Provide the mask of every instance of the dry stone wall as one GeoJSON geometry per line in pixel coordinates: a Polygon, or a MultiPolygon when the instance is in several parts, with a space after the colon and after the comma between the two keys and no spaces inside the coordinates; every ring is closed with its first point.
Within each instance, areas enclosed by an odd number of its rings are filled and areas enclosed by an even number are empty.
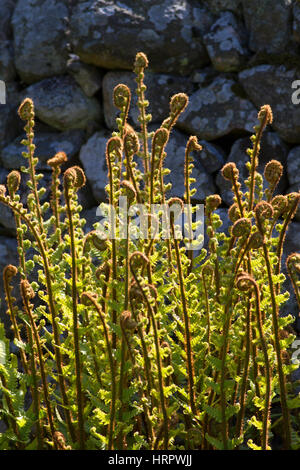
{"type": "MultiPolygon", "coordinates": [[[[190,133],[197,135],[204,149],[196,163],[195,172],[199,200],[203,201],[209,193],[218,192],[223,199],[222,216],[228,226],[225,209],[231,202],[231,195],[227,185],[220,175],[220,168],[228,161],[235,161],[241,172],[245,174],[246,151],[259,107],[268,102],[272,107],[275,120],[262,141],[260,171],[268,160],[276,157],[283,163],[285,171],[279,190],[284,193],[300,190],[300,107],[297,92],[291,85],[300,78],[300,2],[296,0],[18,0],[0,0],[0,79],[6,83],[6,104],[0,104],[0,183],[5,182],[8,171],[22,167],[21,149],[22,127],[16,112],[20,102],[26,95],[34,98],[37,118],[36,135],[37,154],[45,181],[49,181],[49,171],[44,162],[58,150],[64,150],[69,156],[69,164],[80,164],[86,172],[88,185],[80,197],[89,226],[96,220],[96,205],[105,199],[106,171],[104,150],[107,138],[115,126],[116,111],[111,100],[113,87],[120,82],[128,84],[134,94],[135,82],[131,70],[136,52],[143,51],[149,56],[150,66],[146,81],[154,126],[158,126],[167,115],[169,98],[176,92],[186,92],[190,97],[190,103],[179,121],[168,146],[168,164],[174,171],[169,180],[173,183],[172,195],[182,196],[183,188],[181,176],[185,143],[190,133]]],[[[0,269],[13,259],[15,246],[13,217],[0,206],[0,269]]],[[[287,251],[300,249],[300,211],[287,239],[287,251]]],[[[133,107],[129,117],[131,125],[137,126],[137,110],[133,107]]]]}

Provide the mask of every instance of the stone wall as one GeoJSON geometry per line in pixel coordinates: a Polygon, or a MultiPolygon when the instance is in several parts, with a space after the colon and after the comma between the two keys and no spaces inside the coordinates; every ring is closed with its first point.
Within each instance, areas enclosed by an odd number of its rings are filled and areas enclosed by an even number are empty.
{"type": "MultiPolygon", "coordinates": [[[[262,144],[260,170],[273,157],[283,162],[285,171],[279,190],[284,193],[300,190],[300,105],[292,104],[292,83],[300,77],[300,2],[289,0],[16,0],[0,0],[0,79],[6,82],[7,103],[0,105],[0,184],[5,182],[8,171],[22,167],[22,124],[15,113],[20,102],[27,95],[34,99],[37,117],[36,134],[37,154],[46,185],[50,175],[45,161],[60,149],[68,154],[70,164],[81,164],[87,175],[88,185],[80,196],[89,227],[95,221],[97,204],[105,198],[106,170],[104,151],[106,140],[115,126],[116,111],[111,100],[113,87],[120,82],[128,84],[134,93],[135,83],[131,70],[136,52],[143,51],[149,56],[150,67],[146,80],[154,125],[158,126],[167,115],[169,98],[176,92],[186,92],[190,97],[190,104],[178,124],[167,147],[168,157],[167,165],[173,170],[173,195],[183,196],[183,158],[185,144],[190,133],[197,135],[204,149],[196,163],[195,173],[198,198],[202,201],[208,194],[219,192],[223,201],[222,217],[226,217],[225,207],[231,203],[232,197],[227,185],[220,175],[220,169],[226,161],[235,161],[241,172],[245,174],[246,151],[259,107],[268,102],[272,107],[275,121],[265,134],[262,144]]],[[[14,221],[8,210],[0,206],[0,269],[15,258],[14,221]]],[[[300,211],[287,236],[287,251],[300,251],[300,211]]],[[[130,113],[130,123],[137,126],[137,111],[134,107],[130,113]]],[[[293,297],[289,305],[295,315],[296,305],[293,297]]]]}

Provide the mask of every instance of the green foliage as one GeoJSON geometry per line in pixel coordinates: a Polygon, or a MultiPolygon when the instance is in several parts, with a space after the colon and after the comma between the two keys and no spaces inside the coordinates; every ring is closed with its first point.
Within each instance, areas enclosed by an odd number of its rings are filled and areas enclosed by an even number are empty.
{"type": "MultiPolygon", "coordinates": [[[[205,207],[208,248],[194,252],[191,231],[182,242],[176,236],[179,230],[174,217],[170,216],[170,237],[164,237],[163,227],[157,226],[159,214],[151,214],[151,204],[158,204],[170,208],[188,204],[187,228],[195,230],[199,222],[192,221],[195,208],[189,205],[196,199],[192,176],[193,158],[202,149],[194,136],[189,139],[183,156],[185,187],[183,200],[167,197],[171,185],[165,185],[165,148],[174,125],[188,103],[187,95],[180,93],[172,97],[169,115],[155,133],[149,133],[147,127],[152,118],[147,112],[148,102],[145,97],[144,71],[148,64],[147,56],[138,52],[135,63],[140,129],[135,131],[127,122],[131,93],[126,85],[118,85],[114,91],[114,103],[120,111],[117,121],[118,129],[107,143],[106,158],[108,173],[107,195],[109,204],[100,205],[109,214],[105,227],[113,230],[111,206],[115,208],[117,224],[108,240],[100,237],[101,227],[96,224],[95,230],[85,235],[76,192],[85,184],[85,175],[80,167],[66,169],[61,182],[61,167],[68,158],[61,151],[48,161],[52,170],[51,203],[41,202],[45,189],[40,187],[41,175],[36,173],[37,160],[34,156],[34,104],[27,98],[20,107],[19,115],[25,122],[26,167],[22,169],[30,190],[26,210],[19,197],[20,174],[16,170],[8,175],[8,196],[4,186],[0,186],[0,201],[14,212],[17,228],[19,267],[7,266],[4,271],[5,293],[17,354],[11,354],[2,325],[0,331],[0,413],[6,429],[0,436],[0,449],[271,449],[274,435],[282,448],[300,449],[300,438],[297,419],[300,402],[289,379],[296,366],[290,363],[289,350],[295,337],[291,332],[291,315],[281,319],[279,314],[289,295],[282,290],[281,257],[286,230],[295,213],[300,195],[272,196],[283,170],[274,159],[266,167],[264,176],[269,187],[263,192],[263,176],[256,172],[263,129],[272,122],[272,111],[267,105],[260,109],[249,155],[247,189],[242,193],[238,170],[234,163],[228,163],[222,170],[224,178],[232,183],[234,203],[229,210],[231,225],[228,236],[221,231],[222,223],[216,211],[222,201],[218,195],[208,196],[205,207]],[[143,204],[149,224],[143,237],[120,236],[122,228],[127,227],[130,234],[139,234],[133,213],[123,214],[118,205],[119,196],[126,196],[130,204],[143,204]],[[18,308],[13,294],[19,283],[23,309],[18,308]],[[153,228],[157,237],[149,237],[153,228]]],[[[299,302],[299,254],[289,256],[287,266],[299,302]]]]}

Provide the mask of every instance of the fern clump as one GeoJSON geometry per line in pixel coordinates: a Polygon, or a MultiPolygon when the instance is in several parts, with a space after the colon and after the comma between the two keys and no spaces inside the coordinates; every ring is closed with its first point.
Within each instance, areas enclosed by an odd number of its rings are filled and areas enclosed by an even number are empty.
{"type": "MultiPolygon", "coordinates": [[[[28,164],[21,168],[29,189],[26,208],[20,201],[19,188],[22,174],[13,170],[7,177],[7,187],[0,185],[0,201],[14,212],[17,230],[19,266],[7,265],[3,274],[7,307],[17,354],[10,353],[4,326],[0,328],[0,364],[1,416],[6,428],[0,435],[0,449],[126,449],[130,450],[239,449],[271,449],[275,435],[282,449],[299,449],[300,443],[297,416],[300,400],[294,393],[289,374],[297,367],[290,360],[289,349],[295,338],[291,331],[292,316],[279,316],[289,295],[281,288],[285,277],[281,271],[282,252],[286,232],[299,203],[300,193],[274,197],[274,192],[282,173],[281,164],[274,159],[266,165],[264,176],[269,186],[263,192],[263,176],[257,173],[261,137],[266,126],[272,122],[272,110],[267,104],[261,108],[249,151],[247,190],[242,192],[238,169],[234,163],[225,164],[222,176],[231,183],[235,201],[228,211],[231,225],[228,236],[221,231],[222,222],[216,211],[222,202],[219,195],[210,195],[205,202],[207,247],[196,250],[204,235],[193,236],[203,221],[197,219],[196,195],[193,186],[193,160],[202,149],[195,136],[189,138],[183,158],[185,190],[183,198],[168,198],[170,184],[164,184],[169,171],[164,165],[167,144],[172,135],[172,129],[188,104],[188,97],[181,92],[173,96],[170,103],[170,113],[155,132],[147,132],[151,117],[148,113],[144,75],[148,62],[146,55],[138,52],[135,62],[140,129],[133,129],[127,121],[132,91],[122,83],[114,89],[114,103],[120,112],[117,122],[117,130],[107,142],[106,159],[108,174],[107,203],[100,204],[106,220],[86,235],[77,193],[85,183],[84,171],[78,165],[67,169],[61,179],[61,167],[68,159],[62,151],[47,161],[52,170],[51,201],[41,203],[46,188],[40,187],[41,174],[36,173],[37,160],[34,155],[34,103],[28,98],[20,106],[19,115],[25,123],[24,157],[28,164]],[[19,288],[23,308],[18,307],[14,293],[19,288]],[[126,199],[130,209],[125,212],[119,202],[126,199]],[[183,213],[185,223],[181,230],[177,220],[183,213]]],[[[293,253],[287,259],[287,268],[299,303],[299,254],[293,253]]]]}

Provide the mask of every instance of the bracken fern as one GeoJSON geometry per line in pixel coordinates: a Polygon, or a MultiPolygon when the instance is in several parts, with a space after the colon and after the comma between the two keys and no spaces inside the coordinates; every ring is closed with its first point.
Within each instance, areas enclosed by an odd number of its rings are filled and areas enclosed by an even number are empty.
{"type": "MultiPolygon", "coordinates": [[[[222,170],[223,177],[232,184],[234,201],[228,212],[231,223],[228,235],[221,231],[222,222],[216,211],[222,202],[219,195],[210,195],[205,202],[207,248],[194,251],[192,232],[200,224],[194,219],[196,195],[192,179],[193,160],[202,149],[195,136],[189,138],[183,158],[185,193],[183,198],[167,198],[171,186],[164,181],[169,171],[164,165],[167,144],[177,120],[188,104],[188,97],[181,92],[171,98],[169,115],[156,132],[147,132],[151,116],[147,112],[146,87],[143,76],[148,64],[146,55],[138,52],[135,62],[140,129],[134,129],[127,122],[132,93],[126,85],[120,84],[114,89],[113,102],[120,112],[117,122],[118,129],[107,142],[106,157],[108,174],[107,201],[100,206],[107,213],[106,228],[111,230],[108,238],[101,237],[101,226],[96,223],[93,231],[84,234],[77,193],[85,183],[84,171],[77,166],[66,169],[60,182],[61,167],[68,159],[62,151],[47,161],[52,170],[51,201],[41,203],[46,188],[40,187],[41,174],[37,174],[34,141],[34,103],[26,98],[19,108],[19,115],[25,123],[24,156],[28,163],[22,170],[30,190],[25,207],[20,201],[19,188],[22,175],[14,170],[7,177],[8,195],[5,186],[0,186],[0,201],[14,212],[17,231],[19,267],[8,265],[3,272],[5,293],[12,332],[6,336],[2,324],[0,330],[1,359],[0,363],[1,417],[7,429],[0,434],[0,449],[200,449],[271,449],[276,435],[279,448],[300,449],[300,439],[297,418],[300,400],[295,394],[290,374],[297,367],[290,362],[289,349],[295,337],[291,332],[292,316],[279,316],[289,295],[281,288],[285,277],[281,271],[282,252],[286,232],[299,203],[300,193],[273,196],[283,169],[275,159],[266,165],[264,177],[268,185],[263,192],[263,176],[257,172],[261,138],[265,127],[272,122],[272,111],[268,105],[261,107],[251,140],[254,146],[249,149],[247,190],[242,192],[238,169],[234,163],[227,163],[222,170]],[[148,225],[141,237],[133,211],[123,214],[118,204],[120,196],[126,196],[130,206],[134,204],[143,205],[148,225]],[[161,214],[150,212],[154,203],[169,208],[170,237],[166,238],[158,220],[161,214]],[[188,235],[182,241],[177,236],[179,228],[173,210],[175,206],[182,212],[186,206],[188,235]],[[9,353],[9,338],[13,337],[18,350],[16,354],[9,353]],[[13,292],[19,286],[23,308],[19,307],[13,292]]],[[[294,253],[287,258],[287,267],[300,309],[300,254],[294,253]]]]}

